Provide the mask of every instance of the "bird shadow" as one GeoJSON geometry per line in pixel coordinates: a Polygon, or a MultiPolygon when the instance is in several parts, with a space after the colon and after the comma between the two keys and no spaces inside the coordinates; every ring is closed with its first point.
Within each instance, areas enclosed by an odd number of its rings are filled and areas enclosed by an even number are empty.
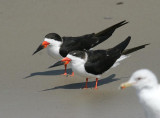
{"type": "MultiPolygon", "coordinates": [[[[28,76],[27,76],[22,79],[26,79],[34,76],[40,75],[45,76],[45,75],[50,76],[56,75],[60,75],[64,73],[64,69],[59,69],[61,70],[52,70],[41,72],[36,72],[32,73],[28,76]]],[[[67,69],[67,73],[70,73],[68,74],[72,73],[72,70],[71,69],[67,69]]]]}
{"type": "MultiPolygon", "coordinates": [[[[78,83],[74,83],[65,85],[59,86],[56,87],[43,90],[41,91],[46,91],[60,89],[79,89],[85,86],[85,82],[82,82],[78,83]]],[[[117,78],[115,78],[116,74],[113,74],[105,78],[98,81],[98,86],[99,86],[110,83],[116,81],[121,80],[117,78]]],[[[94,86],[95,85],[95,81],[91,81],[93,82],[88,82],[87,86],[88,84],[88,88],[90,88],[94,86]]]]}

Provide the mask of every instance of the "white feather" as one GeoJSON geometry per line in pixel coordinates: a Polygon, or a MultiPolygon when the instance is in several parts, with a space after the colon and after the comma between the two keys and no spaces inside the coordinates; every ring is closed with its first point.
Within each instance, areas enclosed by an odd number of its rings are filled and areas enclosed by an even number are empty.
{"type": "Polygon", "coordinates": [[[130,56],[124,55],[122,55],[119,59],[118,58],[112,67],[113,68],[118,66],[119,64],[120,66],[120,61],[121,61],[129,57],[130,56]]]}

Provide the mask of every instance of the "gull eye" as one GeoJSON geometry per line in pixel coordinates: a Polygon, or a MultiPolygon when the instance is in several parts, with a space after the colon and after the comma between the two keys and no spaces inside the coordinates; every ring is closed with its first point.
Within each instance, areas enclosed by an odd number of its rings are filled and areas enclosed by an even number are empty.
{"type": "Polygon", "coordinates": [[[138,77],[140,78],[137,78],[137,80],[141,80],[143,78],[138,77]]]}

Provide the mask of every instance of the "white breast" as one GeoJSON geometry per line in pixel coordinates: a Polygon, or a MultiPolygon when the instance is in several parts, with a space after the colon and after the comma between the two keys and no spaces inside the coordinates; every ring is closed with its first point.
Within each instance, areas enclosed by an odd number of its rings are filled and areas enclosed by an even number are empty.
{"type": "Polygon", "coordinates": [[[84,77],[87,77],[87,74],[84,67],[84,64],[78,63],[71,63],[72,70],[77,74],[84,77]]]}
{"type": "Polygon", "coordinates": [[[157,89],[152,89],[154,90],[147,91],[143,90],[145,91],[142,91],[139,93],[138,94],[140,101],[143,106],[145,110],[145,114],[147,118],[160,118],[160,88],[158,93],[157,89]]]}
{"type": "Polygon", "coordinates": [[[59,52],[60,48],[61,47],[55,46],[51,46],[53,45],[49,46],[48,45],[47,51],[50,56],[56,59],[62,59],[62,57],[59,52]]]}

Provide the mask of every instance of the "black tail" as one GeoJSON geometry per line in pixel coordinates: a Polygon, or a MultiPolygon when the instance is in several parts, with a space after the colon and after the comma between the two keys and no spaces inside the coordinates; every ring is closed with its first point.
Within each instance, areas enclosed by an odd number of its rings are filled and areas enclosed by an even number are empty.
{"type": "Polygon", "coordinates": [[[131,37],[129,35],[124,41],[117,45],[113,48],[112,49],[112,50],[119,51],[120,51],[121,54],[128,45],[131,39],[131,37]]]}
{"type": "Polygon", "coordinates": [[[125,19],[124,21],[118,23],[106,29],[95,34],[96,37],[106,37],[106,39],[110,37],[111,35],[112,37],[113,32],[118,28],[128,23],[128,21],[127,23],[125,19]]]}
{"type": "Polygon", "coordinates": [[[126,55],[141,49],[146,48],[144,47],[150,44],[145,44],[140,46],[139,46],[129,49],[124,50],[122,53],[124,55],[126,55]]]}

